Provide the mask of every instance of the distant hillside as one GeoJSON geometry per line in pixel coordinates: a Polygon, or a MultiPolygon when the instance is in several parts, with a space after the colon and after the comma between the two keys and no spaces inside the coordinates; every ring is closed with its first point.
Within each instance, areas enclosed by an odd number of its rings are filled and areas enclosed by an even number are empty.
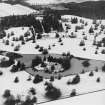
{"type": "MultiPolygon", "coordinates": [[[[46,5],[46,7],[44,4],[44,7],[43,6],[39,6],[41,7],[39,8],[43,7],[42,10],[43,9],[47,12],[52,12],[62,14],[60,15],[67,14],[74,15],[90,18],[96,18],[101,19],[99,18],[105,19],[105,1],[86,1],[88,2],[77,3],[73,2],[67,3],[54,4],[50,5],[46,5]]],[[[34,5],[31,7],[35,8],[36,6],[34,5]]]]}
{"type": "Polygon", "coordinates": [[[26,0],[9,0],[4,2],[14,5],[15,4],[20,4],[24,6],[29,7],[33,9],[42,11],[52,13],[52,12],[56,14],[58,13],[62,15],[68,14],[73,15],[82,16],[80,17],[94,18],[101,19],[99,18],[104,19],[105,19],[105,1],[89,1],[78,3],[74,2],[64,3],[53,4],[45,5],[46,4],[42,5],[31,5],[31,4],[26,2],[26,0]]]}

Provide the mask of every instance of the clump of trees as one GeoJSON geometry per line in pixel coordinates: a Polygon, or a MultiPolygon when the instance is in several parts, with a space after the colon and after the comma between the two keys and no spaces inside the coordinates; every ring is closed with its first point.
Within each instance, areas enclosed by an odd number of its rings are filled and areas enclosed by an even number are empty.
{"type": "Polygon", "coordinates": [[[11,94],[10,91],[11,90],[6,90],[3,95],[3,96],[5,99],[4,105],[33,105],[37,102],[37,98],[35,96],[32,98],[29,96],[27,96],[24,102],[21,98],[21,96],[13,97],[15,96],[11,94]]]}
{"type": "Polygon", "coordinates": [[[76,17],[72,18],[71,19],[71,23],[73,24],[77,24],[78,22],[78,18],[76,17]]]}
{"type": "Polygon", "coordinates": [[[10,71],[13,73],[14,73],[25,70],[26,67],[24,63],[21,63],[19,60],[16,65],[13,65],[10,71]]]}
{"type": "Polygon", "coordinates": [[[49,56],[48,59],[49,62],[55,62],[61,64],[64,69],[65,70],[69,69],[71,66],[70,61],[70,57],[68,56],[66,56],[62,58],[54,58],[53,56],[49,56]]]}
{"type": "Polygon", "coordinates": [[[61,94],[61,93],[60,89],[58,89],[55,87],[50,83],[46,83],[45,85],[46,85],[45,91],[46,89],[45,97],[51,100],[55,100],[59,98],[60,98],[61,94]]]}
{"type": "Polygon", "coordinates": [[[31,67],[34,68],[36,66],[37,66],[42,63],[42,58],[38,56],[36,56],[32,61],[31,67]]]}
{"type": "Polygon", "coordinates": [[[0,67],[8,67],[14,64],[15,63],[13,59],[9,58],[9,60],[2,60],[0,63],[0,67]]]}

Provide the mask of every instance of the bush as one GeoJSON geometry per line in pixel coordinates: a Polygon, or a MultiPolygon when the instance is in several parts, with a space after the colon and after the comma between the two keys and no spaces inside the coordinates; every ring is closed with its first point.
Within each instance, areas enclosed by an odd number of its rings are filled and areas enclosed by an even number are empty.
{"type": "Polygon", "coordinates": [[[78,19],[76,18],[71,18],[71,23],[73,24],[77,24],[78,23],[78,19]]]}
{"type": "Polygon", "coordinates": [[[5,90],[4,94],[3,95],[4,98],[8,98],[12,95],[11,94],[10,90],[5,90]]]}
{"type": "Polygon", "coordinates": [[[90,65],[89,61],[87,60],[85,61],[81,64],[85,67],[89,67],[90,65]]]}
{"type": "Polygon", "coordinates": [[[33,81],[33,83],[36,83],[34,84],[39,83],[43,81],[43,77],[38,75],[36,75],[33,81]]]}

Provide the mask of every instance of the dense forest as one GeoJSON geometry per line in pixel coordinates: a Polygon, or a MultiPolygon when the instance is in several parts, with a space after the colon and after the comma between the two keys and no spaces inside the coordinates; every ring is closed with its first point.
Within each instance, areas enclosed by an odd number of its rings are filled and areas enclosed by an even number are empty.
{"type": "Polygon", "coordinates": [[[44,31],[47,33],[51,31],[51,27],[53,30],[62,31],[63,27],[62,29],[62,24],[59,22],[60,18],[60,16],[57,16],[53,14],[47,14],[44,16],[42,21],[39,19],[35,19],[37,18],[33,15],[35,14],[31,14],[29,15],[15,16],[10,16],[1,18],[0,25],[1,30],[10,28],[11,27],[17,27],[28,26],[28,27],[32,26],[34,27],[36,32],[38,33],[42,33],[43,31],[42,26],[43,24],[44,31]]]}

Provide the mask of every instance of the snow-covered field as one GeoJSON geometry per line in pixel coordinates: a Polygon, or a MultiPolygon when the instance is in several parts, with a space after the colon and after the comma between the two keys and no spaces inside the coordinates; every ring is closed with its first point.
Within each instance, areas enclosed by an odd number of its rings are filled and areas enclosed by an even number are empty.
{"type": "Polygon", "coordinates": [[[27,7],[25,6],[23,6],[19,4],[13,5],[4,3],[0,3],[0,17],[3,17],[13,15],[27,15],[33,13],[38,13],[38,11],[27,7]]]}
{"type": "MultiPolygon", "coordinates": [[[[93,32],[95,33],[89,34],[89,31],[90,27],[94,27],[93,23],[92,25],[93,20],[82,18],[82,22],[87,23],[85,27],[83,23],[73,24],[72,25],[70,21],[68,20],[70,19],[75,17],[70,15],[68,16],[62,16],[63,19],[67,18],[68,22],[62,22],[64,30],[64,32],[58,32],[59,35],[61,39],[57,38],[55,38],[55,33],[50,33],[48,37],[36,40],[35,40],[34,44],[32,40],[30,41],[26,41],[27,38],[31,38],[33,36],[31,31],[29,27],[19,27],[11,28],[7,30],[5,30],[7,36],[2,39],[0,39],[0,50],[1,50],[23,54],[40,54],[43,52],[39,52],[39,49],[35,48],[38,45],[48,50],[49,53],[60,54],[69,52],[73,55],[77,57],[86,58],[92,59],[105,61],[105,54],[102,54],[102,50],[105,50],[105,46],[103,44],[102,46],[97,48],[97,46],[93,45],[94,40],[97,42],[105,38],[105,27],[100,33],[100,31],[105,24],[105,20],[99,21],[101,20],[97,20],[98,25],[99,23],[98,29],[93,32]],[[84,28],[75,32],[75,27],[77,26],[81,26],[82,24],[84,28]],[[25,43],[23,45],[19,39],[21,36],[24,37],[24,41],[22,37],[23,42],[25,43]],[[81,46],[79,45],[81,41],[82,39],[86,45],[81,46]],[[19,46],[19,51],[14,51],[15,46],[19,46]],[[71,27],[69,28],[71,29],[66,29],[65,23],[66,24],[71,27]],[[76,38],[71,38],[72,35],[72,31],[76,38]],[[28,31],[28,35],[29,36],[25,37],[24,36],[28,31]],[[97,54],[95,53],[97,50],[97,54]],[[49,48],[50,45],[50,50],[49,48]]],[[[45,97],[46,90],[45,92],[45,90],[46,86],[44,85],[47,80],[49,83],[49,79],[45,79],[41,82],[37,84],[34,84],[33,81],[34,77],[30,76],[30,74],[23,71],[16,73],[11,73],[10,71],[12,67],[13,66],[6,68],[0,68],[0,71],[4,74],[0,76],[0,83],[4,83],[0,86],[0,105],[3,105],[4,100],[2,96],[5,90],[7,89],[11,90],[11,93],[16,97],[19,95],[23,101],[27,96],[31,96],[33,95],[29,93],[30,88],[34,87],[33,88],[37,91],[36,92],[37,103],[41,103],[45,102],[50,101],[49,99],[45,97]],[[18,76],[19,81],[16,83],[14,83],[14,79],[18,76]],[[31,77],[31,81],[27,81],[28,78],[31,77]]],[[[93,73],[90,77],[91,70],[83,74],[79,74],[80,78],[80,82],[79,83],[74,85],[70,84],[68,86],[67,82],[72,80],[75,76],[76,75],[71,75],[64,77],[63,76],[60,80],[56,79],[52,82],[53,86],[60,90],[61,94],[60,98],[64,98],[69,97],[73,89],[76,89],[76,95],[84,94],[105,89],[105,72],[102,72],[101,68],[97,71],[93,71],[93,73]]],[[[24,8],[19,5],[15,5],[14,10],[18,11],[18,9],[23,9],[24,8]]],[[[12,5],[8,5],[9,9],[9,11],[12,11],[11,6],[12,5]]],[[[80,22],[81,17],[76,17],[80,22]]],[[[3,57],[1,54],[0,59],[3,59],[4,55],[3,57]]],[[[3,7],[1,9],[5,10],[3,8],[3,7]]],[[[24,9],[27,11],[29,10],[24,9]]]]}
{"type": "MultiPolygon", "coordinates": [[[[7,34],[7,36],[3,39],[0,40],[0,43],[1,49],[12,52],[14,52],[14,47],[18,46],[18,45],[20,46],[20,50],[15,53],[30,54],[40,54],[40,53],[37,48],[36,50],[35,47],[37,45],[39,45],[47,49],[48,49],[49,45],[51,48],[49,51],[50,53],[54,53],[61,54],[64,52],[69,52],[75,56],[80,57],[92,59],[103,60],[105,60],[105,54],[101,51],[105,52],[105,48],[103,44],[101,44],[101,47],[96,47],[98,46],[94,45],[93,44],[95,40],[97,44],[99,42],[104,38],[105,38],[105,29],[101,30],[103,28],[100,28],[105,26],[105,20],[97,20],[97,24],[99,25],[97,29],[98,30],[94,30],[94,33],[90,34],[89,31],[89,30],[92,26],[94,29],[95,25],[93,24],[93,20],[79,17],[75,16],[67,15],[61,17],[63,18],[61,19],[68,19],[68,22],[62,22],[64,30],[64,32],[60,32],[57,34],[59,34],[62,41],[58,43],[59,39],[55,38],[55,32],[52,32],[48,34],[50,36],[48,37],[37,40],[36,39],[36,43],[32,43],[32,41],[25,41],[25,44],[23,45],[21,45],[21,41],[13,41],[13,37],[15,37],[19,38],[20,36],[24,36],[24,35],[28,30],[30,33],[29,37],[33,36],[32,35],[32,34],[28,27],[24,27],[24,29],[21,28],[23,27],[12,28],[5,30],[7,34]],[[78,18],[78,21],[81,21],[81,18],[84,23],[77,22],[79,23],[75,24],[72,24],[69,20],[74,17],[78,18]],[[78,26],[83,27],[85,28],[78,30],[76,33],[75,31],[75,27],[78,26]],[[7,40],[7,39],[9,40],[10,44],[9,45],[5,45],[5,43],[3,43],[3,40],[7,40]],[[11,36],[8,38],[8,34],[11,34],[11,32],[14,32],[14,36],[11,36]],[[81,46],[79,45],[81,41],[84,41],[85,45],[81,46]],[[66,29],[65,23],[66,24],[71,27],[69,28],[71,29],[66,29]],[[72,34],[76,36],[76,38],[70,38],[70,37],[72,34]],[[86,26],[83,24],[87,24],[86,26]],[[11,45],[14,44],[14,46],[11,45]]],[[[43,34],[46,35],[46,33],[43,34]]]]}
{"type": "MultiPolygon", "coordinates": [[[[49,81],[48,79],[44,79],[43,82],[36,84],[32,83],[33,78],[33,76],[31,81],[27,81],[27,79],[28,79],[30,75],[24,71],[16,73],[11,73],[10,71],[11,67],[8,68],[7,69],[5,68],[0,68],[0,71],[4,72],[3,73],[2,77],[1,75],[0,78],[0,83],[4,83],[0,86],[0,101],[1,99],[0,104],[2,105],[3,101],[5,101],[2,96],[5,90],[7,89],[11,90],[12,96],[13,94],[16,98],[16,96],[20,95],[23,100],[25,99],[27,95],[30,95],[31,96],[29,92],[30,88],[35,88],[36,92],[37,101],[38,103],[42,102],[51,101],[49,100],[45,97],[45,87],[44,83],[47,81],[49,81]],[[18,77],[19,81],[18,83],[14,83],[14,79],[17,77],[18,77]]],[[[59,80],[55,79],[52,83],[56,88],[60,89],[61,93],[62,93],[60,98],[63,98],[70,97],[70,93],[71,93],[73,89],[77,89],[76,90],[77,95],[82,94],[87,94],[88,92],[92,92],[100,90],[105,89],[105,73],[100,70],[98,72],[94,71],[93,73],[95,74],[93,76],[89,76],[90,71],[84,74],[80,74],[80,83],[79,83],[75,85],[67,85],[67,82],[71,80],[72,80],[72,78],[76,75],[64,77],[59,80]],[[100,78],[100,82],[96,82],[97,78],[100,78]]]]}

